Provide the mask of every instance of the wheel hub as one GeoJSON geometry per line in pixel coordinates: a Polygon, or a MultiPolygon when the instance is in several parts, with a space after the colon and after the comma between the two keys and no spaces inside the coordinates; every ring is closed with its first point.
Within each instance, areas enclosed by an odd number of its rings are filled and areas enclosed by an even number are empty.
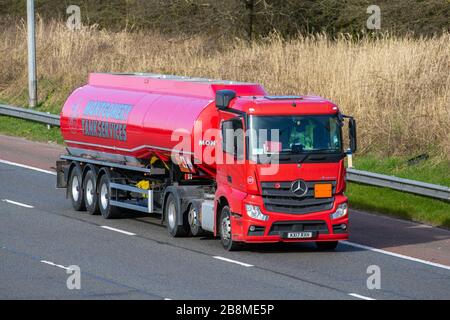
{"type": "Polygon", "coordinates": [[[227,242],[231,237],[231,224],[230,219],[227,215],[222,221],[222,225],[221,229],[222,239],[226,240],[227,242]]]}
{"type": "Polygon", "coordinates": [[[108,189],[106,184],[103,184],[101,188],[100,197],[100,202],[102,206],[103,209],[106,209],[108,205],[108,189]]]}
{"type": "Polygon", "coordinates": [[[189,223],[190,226],[194,227],[198,226],[198,220],[197,211],[193,208],[189,211],[188,215],[188,219],[189,223]]]}
{"type": "Polygon", "coordinates": [[[92,205],[94,201],[94,188],[93,183],[91,179],[89,179],[86,184],[86,200],[89,205],[92,205]]]}
{"type": "Polygon", "coordinates": [[[72,186],[71,190],[73,199],[75,202],[78,201],[79,197],[80,190],[79,185],[79,181],[77,176],[74,176],[72,180],[72,186]]]}
{"type": "Polygon", "coordinates": [[[172,201],[168,206],[168,222],[171,229],[175,228],[176,214],[176,210],[175,205],[172,201]]]}

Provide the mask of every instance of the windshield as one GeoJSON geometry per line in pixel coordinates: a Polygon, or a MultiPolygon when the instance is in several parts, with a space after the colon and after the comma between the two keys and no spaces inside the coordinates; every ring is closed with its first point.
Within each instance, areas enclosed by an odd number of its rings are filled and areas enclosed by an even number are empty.
{"type": "Polygon", "coordinates": [[[265,155],[283,154],[342,153],[341,126],[337,115],[309,115],[307,116],[250,116],[249,120],[251,132],[250,136],[249,153],[251,159],[257,161],[258,156],[265,155]]]}

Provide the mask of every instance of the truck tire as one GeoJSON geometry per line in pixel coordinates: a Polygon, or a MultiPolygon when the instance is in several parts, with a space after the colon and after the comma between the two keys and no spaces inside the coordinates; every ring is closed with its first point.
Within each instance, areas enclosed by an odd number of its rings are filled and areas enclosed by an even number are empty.
{"type": "Polygon", "coordinates": [[[238,242],[232,240],[231,217],[231,212],[229,206],[224,206],[221,211],[220,219],[219,224],[219,232],[221,241],[224,248],[228,251],[235,251],[240,249],[242,245],[238,242]]]}
{"type": "Polygon", "coordinates": [[[204,232],[200,225],[199,217],[199,213],[201,209],[199,204],[194,202],[190,205],[190,206],[188,210],[188,220],[191,234],[195,237],[204,234],[204,232]]]}
{"type": "Polygon", "coordinates": [[[164,210],[166,226],[168,231],[171,236],[176,237],[182,237],[188,235],[189,230],[189,226],[187,224],[187,217],[188,216],[184,215],[186,221],[185,221],[180,225],[178,220],[179,218],[178,211],[181,210],[179,202],[173,193],[169,193],[165,203],[164,210]]]}
{"type": "Polygon", "coordinates": [[[68,194],[71,200],[73,208],[77,211],[82,211],[86,210],[83,188],[82,187],[82,173],[80,167],[76,164],[71,171],[69,179],[68,190],[68,194]]]}
{"type": "Polygon", "coordinates": [[[96,182],[97,178],[95,173],[92,169],[87,172],[83,180],[83,187],[84,197],[86,209],[91,215],[95,215],[99,214],[99,206],[98,195],[96,187],[96,182]]]}
{"type": "Polygon", "coordinates": [[[318,249],[318,250],[325,251],[330,251],[335,250],[338,244],[338,241],[319,241],[315,243],[317,244],[316,245],[318,249]]]}
{"type": "Polygon", "coordinates": [[[98,200],[100,212],[104,219],[113,219],[117,218],[121,216],[120,210],[116,207],[110,205],[110,197],[111,199],[110,190],[110,176],[106,173],[101,176],[99,186],[98,200]]]}

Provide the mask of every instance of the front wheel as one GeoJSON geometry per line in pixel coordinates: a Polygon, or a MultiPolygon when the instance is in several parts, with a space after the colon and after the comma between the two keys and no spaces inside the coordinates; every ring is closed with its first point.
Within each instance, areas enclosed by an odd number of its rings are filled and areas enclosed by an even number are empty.
{"type": "Polygon", "coordinates": [[[317,243],[316,241],[316,245],[318,249],[324,251],[328,251],[335,250],[338,244],[338,241],[326,241],[322,242],[318,241],[317,243]]]}
{"type": "Polygon", "coordinates": [[[234,242],[232,238],[231,215],[230,209],[228,206],[224,206],[221,211],[219,229],[220,237],[223,247],[228,251],[235,251],[240,249],[241,248],[241,244],[235,241],[234,242]]]}

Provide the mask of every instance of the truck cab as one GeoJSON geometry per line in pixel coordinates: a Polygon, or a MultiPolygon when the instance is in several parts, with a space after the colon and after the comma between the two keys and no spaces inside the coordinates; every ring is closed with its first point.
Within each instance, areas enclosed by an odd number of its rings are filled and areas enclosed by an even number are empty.
{"type": "MultiPolygon", "coordinates": [[[[217,189],[215,195],[216,231],[220,236],[222,243],[227,250],[237,249],[242,242],[251,243],[315,241],[319,248],[332,249],[336,247],[338,241],[348,239],[348,201],[345,195],[345,179],[343,131],[344,117],[334,103],[319,97],[302,96],[270,96],[236,97],[232,91],[225,90],[217,93],[216,101],[219,114],[222,142],[223,161],[217,164],[217,189]]],[[[356,127],[353,119],[349,118],[350,127],[348,139],[353,152],[356,148],[356,127]]]]}

